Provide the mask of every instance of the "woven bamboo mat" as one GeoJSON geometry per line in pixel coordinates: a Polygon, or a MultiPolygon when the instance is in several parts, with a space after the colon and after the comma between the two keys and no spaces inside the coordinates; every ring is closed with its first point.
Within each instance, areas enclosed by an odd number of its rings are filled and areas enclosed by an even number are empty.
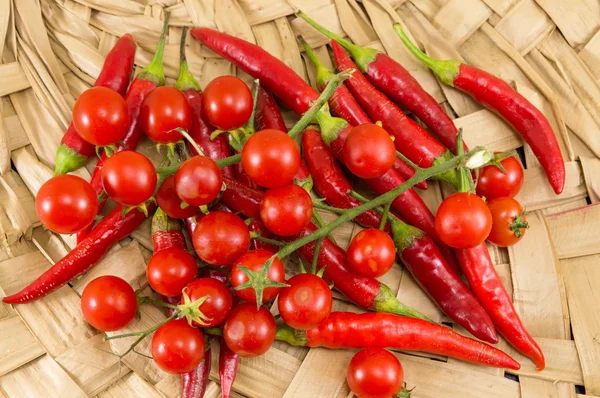
{"type": "MultiPolygon", "coordinates": [[[[410,57],[392,29],[392,20],[403,21],[413,36],[432,56],[463,59],[506,79],[545,113],[556,130],[567,165],[567,181],[563,194],[555,197],[530,150],[525,147],[526,181],[518,200],[528,209],[531,228],[521,243],[508,250],[489,247],[498,271],[512,295],[522,319],[546,353],[547,369],[536,373],[533,364],[502,341],[498,344],[521,362],[523,368],[514,374],[469,365],[451,359],[399,353],[409,387],[415,387],[414,397],[580,398],[600,395],[600,210],[600,123],[600,2],[593,0],[269,0],[0,0],[0,291],[0,295],[14,293],[63,256],[75,244],[72,237],[55,235],[41,227],[34,209],[34,196],[42,183],[51,177],[56,148],[69,121],[75,98],[93,83],[110,48],[126,31],[132,33],[138,45],[136,68],[147,65],[157,42],[165,10],[172,13],[165,58],[167,76],[172,83],[177,74],[179,41],[183,25],[210,26],[259,44],[314,84],[314,73],[299,50],[295,37],[301,33],[327,63],[326,39],[293,15],[298,7],[331,30],[358,43],[383,50],[402,63],[443,106],[464,131],[466,143],[504,151],[523,147],[523,141],[502,121],[459,92],[439,84],[431,73],[410,57]]],[[[121,352],[130,342],[118,340],[111,345],[82,319],[78,297],[87,281],[101,274],[118,274],[137,288],[146,286],[145,263],[152,250],[148,224],[120,244],[86,276],[39,301],[13,308],[0,303],[0,394],[9,397],[178,397],[179,378],[160,371],[150,359],[131,353],[120,361],[97,348],[121,352]]],[[[346,397],[351,395],[345,383],[345,370],[353,351],[297,348],[278,343],[262,357],[242,360],[234,388],[236,397],[346,397]]],[[[438,322],[449,322],[417,286],[409,274],[398,265],[384,279],[400,299],[438,322]]],[[[218,75],[235,74],[250,82],[250,78],[189,38],[188,60],[202,86],[218,75]]],[[[165,317],[157,308],[142,306],[142,319],[127,327],[131,330],[141,330],[165,317]]],[[[434,211],[448,190],[431,181],[422,195],[434,211]]],[[[344,246],[359,228],[348,224],[337,231],[337,240],[344,246]]],[[[206,397],[220,397],[215,363],[206,397]]],[[[350,310],[356,308],[339,298],[335,307],[350,310]]],[[[93,161],[78,174],[89,179],[93,161]]],[[[285,115],[291,125],[296,117],[288,111],[285,115]]],[[[147,143],[146,153],[155,153],[147,143]]],[[[147,342],[140,351],[148,352],[147,342]]]]}

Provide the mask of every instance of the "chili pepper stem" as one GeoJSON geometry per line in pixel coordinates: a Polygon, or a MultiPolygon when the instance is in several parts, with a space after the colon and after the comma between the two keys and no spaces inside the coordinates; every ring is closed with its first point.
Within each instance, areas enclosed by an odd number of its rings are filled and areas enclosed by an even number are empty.
{"type": "Polygon", "coordinates": [[[164,21],[158,45],[151,63],[144,68],[139,74],[138,79],[148,80],[153,82],[160,86],[165,85],[165,80],[163,64],[163,60],[165,41],[168,31],[170,16],[170,12],[165,12],[164,21]]]}
{"type": "Polygon", "coordinates": [[[54,171],[54,176],[58,176],[83,167],[87,163],[88,157],[79,153],[75,150],[68,147],[65,143],[61,143],[56,153],[55,157],[55,161],[56,167],[54,171]]]}
{"type": "Polygon", "coordinates": [[[201,148],[197,143],[189,134],[185,129],[181,128],[177,128],[176,131],[180,133],[193,147],[197,152],[197,153],[202,156],[206,156],[205,155],[201,148]]]}
{"type": "Polygon", "coordinates": [[[307,56],[314,66],[315,66],[317,86],[320,87],[326,85],[331,79],[335,75],[330,70],[325,67],[316,54],[300,34],[297,37],[304,49],[307,56]]]}
{"type": "Polygon", "coordinates": [[[256,232],[251,232],[250,237],[252,239],[253,239],[266,243],[278,246],[282,246],[285,245],[285,244],[277,240],[266,238],[256,232]]]}
{"type": "Polygon", "coordinates": [[[197,91],[201,90],[199,84],[189,70],[189,66],[186,58],[185,47],[186,38],[189,27],[185,26],[183,29],[181,37],[180,48],[180,62],[179,75],[175,85],[175,87],[181,91],[192,89],[197,91]]]}
{"type": "Polygon", "coordinates": [[[277,327],[275,339],[281,341],[287,342],[289,344],[296,346],[305,346],[308,341],[306,331],[295,329],[292,328],[286,324],[281,324],[277,327]]]}

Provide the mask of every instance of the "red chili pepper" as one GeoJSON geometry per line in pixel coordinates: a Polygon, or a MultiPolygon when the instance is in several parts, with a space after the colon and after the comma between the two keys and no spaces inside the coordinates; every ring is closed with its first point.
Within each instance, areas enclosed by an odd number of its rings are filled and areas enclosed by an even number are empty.
{"type": "MultiPolygon", "coordinates": [[[[109,88],[117,92],[122,96],[124,96],[130,81],[133,68],[136,46],[132,36],[130,34],[126,34],[119,39],[111,50],[107,55],[101,71],[94,85],[109,88]]],[[[76,170],[85,165],[89,157],[95,155],[95,146],[87,142],[79,135],[71,123],[63,136],[55,157],[55,167],[54,176],[61,175],[76,170]]]]}
{"type": "MultiPolygon", "coordinates": [[[[275,236],[265,227],[263,223],[255,219],[250,222],[248,226],[249,230],[256,233],[265,238],[271,239],[275,239],[275,236]]],[[[278,247],[272,244],[261,241],[256,239],[251,239],[251,246],[253,250],[266,250],[275,253],[278,251],[278,247]]]]}
{"type": "MultiPolygon", "coordinates": [[[[30,284],[19,292],[10,296],[5,297],[3,301],[8,304],[22,304],[32,302],[58,289],[80,275],[86,272],[99,262],[113,245],[136,230],[147,217],[140,209],[133,209],[122,216],[123,206],[118,206],[98,224],[94,230],[69,253],[30,284]]],[[[151,202],[148,206],[148,213],[152,215],[156,206],[151,202]]]]}
{"type": "Polygon", "coordinates": [[[156,211],[152,219],[152,239],[155,253],[165,249],[174,247],[185,248],[185,239],[181,231],[181,227],[179,221],[168,217],[159,207],[156,211]]]}
{"type": "Polygon", "coordinates": [[[280,326],[277,332],[276,338],[294,345],[313,347],[342,348],[395,348],[405,350],[427,352],[451,357],[473,363],[487,366],[517,370],[521,368],[519,363],[505,353],[484,343],[463,336],[446,327],[418,319],[383,313],[367,313],[359,314],[348,312],[332,312],[328,318],[316,328],[306,331],[295,330],[286,325],[280,326]]]}
{"type": "Polygon", "coordinates": [[[560,194],[564,190],[565,176],[565,170],[563,157],[554,132],[546,117],[532,104],[503,80],[471,65],[466,64],[460,61],[448,60],[435,60],[424,53],[413,43],[406,36],[399,25],[395,23],[394,27],[408,49],[437,75],[443,83],[456,88],[470,95],[477,101],[506,120],[531,148],[545,171],[552,187],[556,194],[560,194]]]}
{"type": "Polygon", "coordinates": [[[230,395],[232,386],[236,376],[239,362],[239,355],[231,351],[223,339],[220,341],[219,364],[219,376],[222,393],[222,398],[228,398],[230,395]]]}
{"type": "Polygon", "coordinates": [[[539,346],[527,331],[521,321],[514,307],[511,299],[504,287],[494,267],[485,242],[473,248],[455,250],[461,267],[471,288],[503,337],[520,352],[532,359],[537,366],[538,371],[544,370],[545,365],[544,356],[539,346]]]}
{"type": "Polygon", "coordinates": [[[188,373],[182,375],[181,378],[182,383],[181,385],[182,391],[181,398],[200,398],[204,397],[207,386],[208,386],[211,367],[211,358],[210,339],[207,339],[206,346],[209,348],[205,350],[204,357],[196,369],[188,373]]]}

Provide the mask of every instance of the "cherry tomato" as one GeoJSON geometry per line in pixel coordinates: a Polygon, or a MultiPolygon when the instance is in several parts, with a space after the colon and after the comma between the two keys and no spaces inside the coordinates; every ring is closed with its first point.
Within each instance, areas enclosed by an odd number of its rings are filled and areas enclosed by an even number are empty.
{"type": "Polygon", "coordinates": [[[470,193],[455,193],[444,200],[438,209],[436,216],[435,225],[436,231],[441,240],[451,247],[464,249],[476,246],[483,242],[488,236],[492,226],[492,216],[485,202],[477,195],[470,193]]]}
{"type": "Polygon", "coordinates": [[[151,91],[145,99],[140,110],[139,118],[140,126],[149,138],[156,142],[163,143],[172,143],[180,140],[184,137],[175,129],[181,128],[187,131],[190,129],[192,122],[192,111],[183,93],[174,87],[168,86],[160,86],[151,91]]]}
{"type": "Polygon", "coordinates": [[[135,293],[132,287],[124,280],[118,277],[110,275],[106,275],[97,278],[91,281],[84,289],[81,297],[81,306],[83,314],[88,323],[97,329],[103,331],[113,331],[121,329],[131,322],[135,316],[137,309],[137,301],[135,293]]]}
{"type": "MultiPolygon", "coordinates": [[[[265,250],[252,250],[240,257],[235,263],[232,269],[231,277],[232,285],[235,288],[247,282],[248,278],[244,272],[238,267],[243,266],[257,273],[267,261],[274,254],[265,250]]],[[[267,278],[272,281],[283,283],[285,279],[285,271],[284,266],[280,259],[276,257],[273,262],[267,274],[267,278]]],[[[257,301],[254,289],[250,288],[235,291],[242,300],[255,303],[257,301]]],[[[269,287],[264,289],[262,303],[269,301],[277,296],[281,288],[277,287],[269,287]]]]}
{"type": "Polygon", "coordinates": [[[156,194],[156,200],[158,205],[169,217],[177,219],[183,219],[195,216],[198,212],[198,208],[194,206],[187,206],[182,209],[182,201],[177,194],[175,186],[175,176],[173,175],[165,179],[159,188],[156,194]]]}
{"type": "Polygon", "coordinates": [[[40,220],[45,227],[54,232],[62,234],[71,234],[81,230],[93,222],[98,210],[98,201],[95,190],[90,183],[79,177],[74,175],[63,175],[54,177],[44,183],[39,190],[35,202],[36,212],[40,220]]]}
{"type": "Polygon", "coordinates": [[[177,296],[181,295],[182,289],[195,279],[197,274],[197,265],[194,257],[185,250],[181,248],[169,248],[154,253],[147,265],[147,278],[150,285],[155,291],[164,296],[177,296]]]}
{"type": "Polygon", "coordinates": [[[123,139],[129,128],[130,121],[128,107],[123,98],[115,91],[105,87],[97,86],[84,91],[79,97],[75,103],[73,110],[73,117],[72,121],[76,131],[84,140],[97,146],[105,146],[114,144],[123,139]]]}
{"type": "MultiPolygon", "coordinates": [[[[192,302],[206,296],[209,297],[200,305],[199,309],[207,319],[203,320],[204,324],[194,322],[194,326],[201,327],[214,327],[220,325],[227,317],[232,307],[233,298],[227,286],[222,282],[212,278],[201,278],[193,281],[183,290],[189,297],[192,302]]],[[[182,297],[181,304],[184,304],[184,300],[182,297]]]]}
{"type": "Polygon", "coordinates": [[[375,124],[363,124],[353,128],[348,135],[344,143],[342,152],[345,164],[352,173],[357,176],[365,179],[380,177],[391,169],[396,159],[396,150],[393,142],[389,134],[381,127],[375,124]]]}
{"type": "Polygon", "coordinates": [[[477,183],[476,194],[489,200],[500,197],[514,197],[520,190],[522,186],[524,178],[524,171],[519,161],[513,156],[504,159],[500,162],[506,171],[506,174],[498,167],[494,165],[489,165],[481,169],[477,183]]]}
{"type": "Polygon", "coordinates": [[[157,331],[153,335],[151,348],[154,361],[165,372],[177,374],[187,373],[193,370],[197,367],[204,357],[205,349],[205,343],[203,333],[198,329],[190,326],[185,319],[178,319],[170,321],[159,327],[157,331]]]}
{"type": "Polygon", "coordinates": [[[312,274],[298,274],[287,281],[288,287],[282,288],[277,299],[279,312],[283,320],[293,328],[303,330],[307,330],[315,328],[329,316],[332,308],[332,294],[330,289],[326,282],[321,278],[312,274]]]}
{"type": "Polygon", "coordinates": [[[257,311],[256,304],[250,303],[241,303],[231,311],[228,317],[223,330],[223,336],[226,344],[232,351],[243,357],[250,357],[262,355],[271,347],[275,339],[276,327],[275,321],[273,315],[262,305],[257,311]]]}
{"type": "Polygon", "coordinates": [[[219,168],[215,162],[209,158],[204,156],[194,156],[183,163],[177,171],[175,175],[175,186],[177,194],[181,200],[190,205],[195,206],[202,206],[208,204],[217,198],[221,190],[223,182],[221,172],[219,168]]]}
{"type": "Polygon", "coordinates": [[[289,184],[282,187],[276,188],[272,188],[266,191],[260,205],[260,212],[261,218],[265,226],[272,232],[277,235],[284,236],[289,236],[297,234],[303,230],[311,220],[313,209],[311,197],[306,190],[295,184],[289,184]]]}
{"type": "Polygon", "coordinates": [[[352,392],[360,398],[387,398],[394,397],[402,389],[404,376],[402,367],[399,361],[393,354],[386,350],[381,348],[370,348],[362,350],[355,354],[351,360],[347,370],[347,382],[352,392]]]}
{"type": "Polygon", "coordinates": [[[269,188],[281,187],[292,182],[300,166],[300,153],[296,142],[285,133],[279,130],[267,129],[258,132],[251,136],[244,146],[242,153],[242,158],[241,162],[244,170],[252,180],[257,184],[264,187],[269,188]]]}
{"type": "Polygon", "coordinates": [[[225,266],[230,266],[243,254],[247,251],[250,243],[250,234],[247,226],[240,217],[232,213],[224,211],[215,211],[201,218],[196,225],[192,239],[194,248],[198,256],[204,261],[212,265],[225,266]]]}
{"type": "Polygon", "coordinates": [[[136,206],[143,203],[152,197],[157,184],[157,175],[153,164],[147,157],[140,153],[133,151],[127,150],[113,154],[107,159],[104,164],[101,171],[101,175],[103,187],[109,197],[118,204],[125,206],[136,206]]]}
{"type": "Polygon", "coordinates": [[[528,227],[529,227],[522,207],[516,200],[510,197],[500,197],[492,200],[488,202],[488,207],[491,213],[492,219],[492,227],[487,240],[496,245],[502,247],[512,246],[522,239],[528,227]]]}
{"type": "Polygon", "coordinates": [[[214,79],[208,84],[204,90],[202,103],[204,112],[210,124],[222,130],[232,130],[244,126],[251,116],[253,108],[253,103],[252,94],[245,82],[234,76],[221,76],[214,79]]]}
{"type": "Polygon", "coordinates": [[[380,277],[389,271],[395,262],[396,250],[394,243],[390,236],[386,233],[380,230],[371,228],[360,231],[352,240],[348,248],[347,253],[348,264],[351,270],[357,274],[369,277],[380,277]]]}

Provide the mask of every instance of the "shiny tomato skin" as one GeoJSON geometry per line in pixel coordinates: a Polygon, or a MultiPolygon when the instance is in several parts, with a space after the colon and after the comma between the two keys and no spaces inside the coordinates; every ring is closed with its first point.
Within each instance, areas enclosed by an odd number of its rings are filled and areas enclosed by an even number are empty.
{"type": "MultiPolygon", "coordinates": [[[[185,287],[184,291],[189,297],[192,302],[197,300],[205,296],[209,296],[207,300],[203,302],[199,309],[209,319],[204,321],[204,324],[194,322],[194,326],[199,327],[215,327],[224,322],[232,307],[233,299],[228,287],[222,282],[216,279],[210,278],[200,278],[193,281],[185,287]]],[[[183,297],[180,304],[184,304],[183,297]]]]}
{"type": "Polygon", "coordinates": [[[155,168],[151,161],[147,157],[140,153],[129,150],[125,150],[114,154],[107,159],[104,164],[101,172],[102,184],[107,195],[115,202],[124,206],[136,206],[142,204],[152,197],[157,184],[157,176],[155,168]]]}
{"type": "Polygon", "coordinates": [[[352,240],[347,251],[347,256],[349,268],[354,272],[360,275],[370,277],[379,277],[387,273],[394,264],[396,256],[396,249],[393,241],[389,235],[383,231],[376,229],[370,228],[360,231],[352,240]]]}
{"type": "Polygon", "coordinates": [[[45,227],[54,232],[62,234],[70,234],[78,232],[93,222],[98,211],[98,201],[96,193],[90,183],[79,177],[74,175],[63,175],[54,177],[44,183],[39,190],[35,200],[36,212],[40,220],[45,227]]]}
{"type": "Polygon", "coordinates": [[[361,124],[353,128],[348,135],[342,149],[342,153],[345,165],[356,176],[367,179],[380,177],[391,169],[396,159],[396,150],[390,135],[381,127],[375,124],[361,124]]]}
{"type": "Polygon", "coordinates": [[[276,325],[273,315],[262,305],[257,311],[256,304],[252,303],[241,303],[231,311],[228,317],[223,330],[223,335],[225,342],[230,349],[242,357],[252,357],[264,354],[272,345],[275,339],[276,325]]]}
{"type": "Polygon", "coordinates": [[[247,226],[243,220],[238,216],[232,213],[224,211],[215,211],[199,219],[193,234],[192,242],[197,255],[204,261],[212,265],[229,267],[241,256],[247,251],[250,244],[250,234],[247,226]]]}
{"type": "Polygon", "coordinates": [[[485,202],[478,196],[472,193],[460,192],[452,195],[446,198],[439,207],[436,215],[435,224],[436,231],[441,240],[448,245],[455,248],[467,249],[478,245],[484,241],[488,236],[492,226],[492,219],[491,214],[485,202]]]}
{"type": "Polygon", "coordinates": [[[131,322],[135,316],[137,309],[137,299],[133,288],[124,280],[118,277],[109,275],[96,278],[87,284],[82,293],[81,300],[81,306],[84,317],[95,328],[102,331],[115,331],[121,329],[131,322]]]}
{"type": "Polygon", "coordinates": [[[289,286],[281,289],[277,300],[279,312],[282,318],[287,324],[296,329],[303,330],[309,330],[315,328],[327,318],[331,312],[332,306],[332,294],[330,289],[326,282],[321,278],[313,274],[298,274],[290,279],[286,282],[289,286]]]}
{"type": "Polygon", "coordinates": [[[283,186],[292,182],[300,166],[300,152],[298,146],[295,141],[282,131],[270,129],[266,129],[258,132],[251,136],[244,146],[242,153],[242,158],[241,162],[244,170],[255,183],[266,188],[274,188],[283,186]]]}
{"type": "Polygon", "coordinates": [[[159,327],[153,336],[151,346],[152,356],[158,367],[168,373],[179,374],[187,373],[195,369],[200,363],[204,357],[205,349],[205,342],[203,334],[200,329],[189,326],[185,318],[172,320],[159,327]]]}
{"type": "Polygon", "coordinates": [[[159,188],[156,194],[156,200],[158,205],[169,217],[177,219],[183,219],[195,216],[198,212],[198,208],[194,206],[181,207],[182,201],[177,194],[175,186],[175,176],[171,175],[165,179],[159,188]]]}
{"type": "Polygon", "coordinates": [[[183,249],[174,247],[162,250],[153,254],[147,265],[147,278],[149,283],[153,290],[164,296],[172,297],[181,295],[182,289],[195,279],[197,275],[197,263],[193,256],[183,249]]]}
{"type": "MultiPolygon", "coordinates": [[[[259,249],[250,251],[241,256],[234,264],[231,274],[231,281],[234,288],[248,282],[248,276],[238,267],[243,266],[257,273],[262,267],[274,254],[266,250],[259,249]]],[[[267,278],[272,281],[283,283],[285,280],[285,269],[283,264],[280,259],[276,257],[273,262],[267,274],[267,278]]],[[[245,289],[235,290],[236,293],[242,300],[255,303],[257,302],[255,291],[249,287],[245,289]]],[[[264,289],[262,303],[269,301],[277,296],[281,288],[277,287],[269,287],[264,289]]]]}
{"type": "Polygon", "coordinates": [[[221,171],[215,162],[211,159],[205,156],[194,156],[183,163],[177,171],[175,175],[175,186],[177,194],[181,200],[190,205],[195,206],[201,206],[206,205],[216,199],[221,190],[223,182],[221,171]]]}
{"type": "Polygon", "coordinates": [[[124,99],[115,91],[105,87],[97,86],[84,91],[79,97],[75,103],[73,110],[73,117],[72,121],[76,131],[85,141],[97,146],[105,146],[114,144],[123,139],[129,128],[130,120],[128,107],[124,99]]]}
{"type": "Polygon", "coordinates": [[[492,216],[492,228],[487,240],[496,245],[502,247],[506,247],[514,245],[522,239],[527,229],[526,218],[522,207],[516,200],[510,197],[495,198],[487,203],[492,216]],[[517,220],[515,225],[518,229],[520,236],[517,236],[511,228],[511,226],[519,216],[522,216],[520,220],[517,220]],[[522,219],[521,225],[518,225],[522,219]]]}
{"type": "Polygon", "coordinates": [[[212,80],[205,88],[203,92],[203,112],[210,124],[222,130],[231,130],[243,127],[249,119],[251,115],[253,107],[252,93],[244,81],[234,76],[221,76],[212,80]]]}
{"type": "Polygon", "coordinates": [[[307,226],[311,219],[313,211],[312,199],[307,191],[301,187],[295,184],[290,184],[277,188],[272,188],[266,191],[260,205],[260,214],[264,225],[273,233],[280,236],[290,236],[300,233],[307,226]]]}
{"type": "Polygon", "coordinates": [[[393,354],[386,350],[381,348],[370,348],[362,350],[355,354],[351,360],[347,370],[347,382],[352,392],[359,398],[387,398],[394,397],[402,389],[404,376],[402,367],[399,361],[393,354]]]}
{"type": "Polygon", "coordinates": [[[479,175],[476,188],[476,194],[489,200],[500,197],[513,197],[517,195],[521,188],[524,180],[524,173],[523,168],[519,161],[513,155],[500,162],[507,172],[505,174],[501,169],[494,165],[489,165],[481,169],[479,175]]]}
{"type": "Polygon", "coordinates": [[[190,129],[192,122],[192,111],[184,94],[173,86],[160,86],[151,91],[145,98],[140,111],[139,118],[140,126],[149,138],[156,142],[165,144],[180,141],[183,137],[176,129],[181,128],[187,131],[190,129]]]}

